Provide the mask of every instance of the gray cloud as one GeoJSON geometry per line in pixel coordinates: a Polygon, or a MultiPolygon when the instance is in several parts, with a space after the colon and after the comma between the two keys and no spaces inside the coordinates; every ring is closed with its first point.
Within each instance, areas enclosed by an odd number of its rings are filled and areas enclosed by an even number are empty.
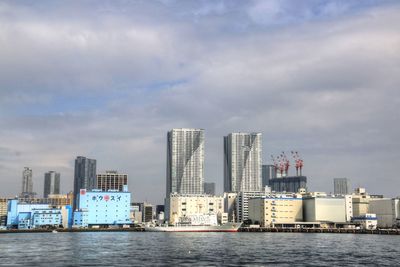
{"type": "Polygon", "coordinates": [[[98,170],[117,169],[130,175],[130,186],[135,199],[161,202],[164,196],[166,131],[175,127],[198,127],[206,129],[206,180],[215,181],[222,191],[222,136],[232,131],[261,131],[264,135],[264,161],[268,163],[270,155],[295,149],[301,151],[306,163],[305,172],[310,178],[310,189],[330,191],[332,177],[345,176],[353,180],[353,185],[365,186],[373,193],[398,194],[396,176],[399,163],[399,129],[400,41],[398,5],[373,6],[372,2],[365,8],[353,13],[354,1],[342,7],[340,3],[317,7],[303,2],[301,17],[294,17],[286,2],[261,2],[265,9],[256,8],[260,1],[244,7],[240,2],[186,2],[164,1],[160,4],[148,1],[131,5],[104,1],[94,6],[78,2],[61,8],[52,3],[49,7],[52,12],[44,11],[44,4],[20,5],[10,2],[0,5],[0,62],[0,195],[12,195],[19,192],[22,168],[29,165],[34,169],[35,189],[42,194],[43,172],[53,169],[62,172],[62,188],[66,191],[72,188],[74,158],[80,154],[98,159],[98,170]],[[270,16],[264,22],[263,15],[270,16]]]}

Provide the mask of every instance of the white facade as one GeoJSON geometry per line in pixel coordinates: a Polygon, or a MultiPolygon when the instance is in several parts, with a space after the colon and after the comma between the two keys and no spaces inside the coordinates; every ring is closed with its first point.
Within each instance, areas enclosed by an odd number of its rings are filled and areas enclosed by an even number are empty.
{"type": "Polygon", "coordinates": [[[224,137],[224,192],[259,191],[262,189],[262,133],[232,133],[224,137]]]}
{"type": "Polygon", "coordinates": [[[171,193],[190,194],[203,194],[204,190],[204,129],[173,129],[167,133],[167,180],[166,197],[168,198],[171,193]]]}
{"type": "Polygon", "coordinates": [[[375,199],[371,198],[369,204],[369,213],[375,213],[378,221],[377,223],[379,228],[389,228],[396,227],[400,226],[400,204],[398,198],[390,199],[392,198],[375,199]]]}
{"type": "Polygon", "coordinates": [[[204,215],[215,214],[221,218],[225,218],[226,216],[224,209],[224,198],[220,196],[200,195],[186,194],[172,194],[166,200],[165,206],[167,219],[170,224],[175,224],[183,220],[181,218],[187,218],[191,217],[195,215],[204,215]]]}
{"type": "Polygon", "coordinates": [[[352,216],[352,205],[351,196],[341,197],[305,197],[303,200],[304,216],[304,220],[308,222],[327,222],[340,223],[349,222],[352,216]]]}
{"type": "Polygon", "coordinates": [[[346,195],[344,196],[345,204],[345,210],[346,218],[346,222],[350,222],[352,217],[353,217],[353,207],[352,196],[350,195],[346,195]]]}
{"type": "Polygon", "coordinates": [[[238,193],[235,202],[236,207],[235,212],[236,222],[243,222],[247,220],[248,219],[249,205],[249,200],[253,198],[266,197],[278,198],[285,197],[293,197],[295,196],[301,198],[301,194],[289,193],[282,193],[270,192],[268,187],[266,187],[264,191],[241,192],[238,193]]]}
{"type": "Polygon", "coordinates": [[[368,213],[369,211],[369,203],[371,199],[370,195],[366,194],[365,192],[363,193],[357,193],[357,191],[352,195],[353,209],[353,216],[360,216],[368,213]]]}
{"type": "Polygon", "coordinates": [[[249,208],[248,217],[252,222],[254,224],[259,224],[263,227],[274,227],[275,224],[280,224],[300,222],[303,220],[302,196],[286,196],[284,195],[280,197],[264,197],[254,198],[249,200],[249,208]]]}
{"type": "Polygon", "coordinates": [[[235,210],[236,218],[236,222],[242,222],[248,219],[248,203],[249,199],[259,197],[266,197],[267,193],[266,192],[258,191],[253,191],[251,192],[240,192],[237,194],[236,201],[236,212],[235,210]]]}

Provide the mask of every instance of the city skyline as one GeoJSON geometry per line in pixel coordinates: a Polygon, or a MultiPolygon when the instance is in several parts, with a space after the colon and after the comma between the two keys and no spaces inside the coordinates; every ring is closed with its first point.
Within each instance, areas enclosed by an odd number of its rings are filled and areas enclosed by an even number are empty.
{"type": "Polygon", "coordinates": [[[43,173],[51,169],[61,173],[61,190],[66,193],[73,188],[75,156],[82,155],[98,160],[98,171],[115,169],[127,174],[129,187],[135,200],[161,203],[165,195],[166,131],[176,127],[205,129],[205,159],[204,182],[216,182],[216,192],[221,194],[223,186],[223,150],[222,137],[232,132],[263,132],[262,164],[271,164],[269,155],[278,155],[283,151],[299,151],[306,164],[302,173],[308,177],[307,185],[311,190],[331,192],[333,177],[349,177],[353,187],[363,186],[372,193],[395,197],[399,183],[397,176],[400,163],[398,106],[400,102],[399,47],[400,3],[396,1],[318,1],[311,1],[172,1],[112,2],[104,1],[72,3],[47,1],[34,2],[4,1],[0,4],[1,41],[0,51],[0,196],[12,197],[21,192],[21,172],[26,165],[33,169],[33,191],[39,194],[43,191],[43,173]]]}

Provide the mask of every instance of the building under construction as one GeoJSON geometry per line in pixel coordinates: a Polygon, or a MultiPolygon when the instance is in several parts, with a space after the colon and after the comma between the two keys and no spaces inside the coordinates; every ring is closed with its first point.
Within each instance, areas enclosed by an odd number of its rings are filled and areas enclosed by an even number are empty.
{"type": "Polygon", "coordinates": [[[302,175],[302,169],[304,165],[304,161],[300,157],[298,152],[291,152],[294,161],[294,165],[296,169],[296,176],[288,176],[290,166],[290,162],[288,158],[283,151],[278,157],[271,156],[275,170],[273,173],[277,176],[269,178],[268,184],[272,191],[279,192],[298,192],[300,188],[307,189],[307,177],[302,175]]]}
{"type": "Polygon", "coordinates": [[[274,178],[270,179],[269,182],[269,187],[270,185],[272,191],[279,192],[298,192],[300,188],[302,188],[306,189],[307,187],[307,177],[305,176],[285,176],[287,177],[274,178]]]}

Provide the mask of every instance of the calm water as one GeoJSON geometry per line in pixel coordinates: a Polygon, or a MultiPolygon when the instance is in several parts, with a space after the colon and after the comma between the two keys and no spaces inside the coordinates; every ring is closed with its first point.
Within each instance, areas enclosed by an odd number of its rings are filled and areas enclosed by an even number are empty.
{"type": "Polygon", "coordinates": [[[203,266],[235,266],[239,265],[256,266],[297,266],[301,265],[314,266],[355,266],[359,265],[380,266],[400,266],[400,236],[336,234],[269,233],[156,233],[116,232],[100,233],[68,233],[0,234],[0,265],[28,266],[109,266],[168,265],[203,266]]]}

